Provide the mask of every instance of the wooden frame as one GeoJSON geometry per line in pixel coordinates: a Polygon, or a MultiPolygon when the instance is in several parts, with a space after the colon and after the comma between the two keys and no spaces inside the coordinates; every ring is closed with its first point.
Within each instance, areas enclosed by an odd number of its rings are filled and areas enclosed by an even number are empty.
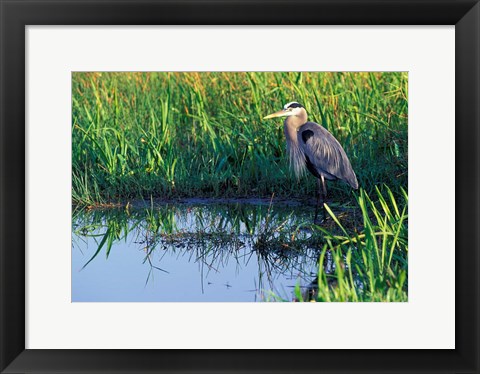
{"type": "Polygon", "coordinates": [[[465,0],[335,0],[305,0],[286,2],[278,0],[238,1],[179,0],[139,1],[128,0],[72,1],[24,1],[0,0],[1,20],[1,116],[0,137],[1,145],[0,168],[0,264],[1,268],[0,291],[0,371],[7,373],[30,372],[140,372],[144,371],[173,372],[305,372],[309,371],[338,372],[445,372],[479,373],[479,233],[478,207],[479,155],[478,151],[480,87],[480,6],[477,1],[465,0]],[[25,59],[25,26],[44,24],[81,25],[172,24],[263,25],[278,24],[399,24],[456,25],[456,141],[456,226],[456,350],[395,350],[373,351],[356,350],[298,351],[247,351],[65,350],[25,350],[25,59]]]}

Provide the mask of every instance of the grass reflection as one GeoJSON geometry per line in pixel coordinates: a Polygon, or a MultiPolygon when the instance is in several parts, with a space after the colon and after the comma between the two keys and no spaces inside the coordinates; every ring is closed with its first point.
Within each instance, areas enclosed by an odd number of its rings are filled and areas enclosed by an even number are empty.
{"type": "Polygon", "coordinates": [[[330,218],[323,226],[311,225],[311,208],[286,206],[279,204],[249,204],[241,203],[205,204],[159,203],[151,202],[144,209],[128,205],[124,208],[100,210],[75,210],[73,218],[73,247],[81,247],[80,240],[95,240],[96,247],[81,269],[86,267],[101,254],[108,258],[116,243],[123,241],[145,252],[143,261],[150,269],[146,280],[147,284],[157,271],[168,273],[169,269],[162,267],[162,260],[166,255],[184,257],[198,265],[202,286],[211,272],[219,272],[233,262],[238,272],[242,272],[252,261],[256,261],[255,292],[258,300],[311,301],[406,301],[408,289],[407,274],[408,235],[407,230],[408,220],[406,212],[407,196],[405,192],[403,201],[398,202],[387,187],[377,190],[374,200],[362,190],[357,197],[358,208],[335,206],[328,208],[330,218]],[[285,289],[275,281],[280,277],[289,277],[297,286],[293,289],[285,289]]]}

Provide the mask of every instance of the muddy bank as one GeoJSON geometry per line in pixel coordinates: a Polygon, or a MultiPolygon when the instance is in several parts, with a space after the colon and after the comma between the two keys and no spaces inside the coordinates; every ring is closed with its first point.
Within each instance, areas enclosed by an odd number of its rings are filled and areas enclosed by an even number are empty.
{"type": "MultiPolygon", "coordinates": [[[[87,206],[86,209],[100,209],[119,208],[140,209],[148,207],[161,207],[167,205],[219,205],[234,204],[267,206],[272,205],[287,207],[297,207],[305,205],[315,205],[315,199],[307,199],[267,198],[197,198],[178,198],[170,199],[154,198],[150,200],[148,199],[136,199],[119,202],[101,203],[87,206]]],[[[73,204],[73,209],[81,207],[73,204]]]]}

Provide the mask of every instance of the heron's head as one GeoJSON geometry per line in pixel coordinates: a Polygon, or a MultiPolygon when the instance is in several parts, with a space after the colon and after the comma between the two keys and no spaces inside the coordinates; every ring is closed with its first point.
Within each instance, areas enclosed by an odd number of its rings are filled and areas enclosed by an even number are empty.
{"type": "Polygon", "coordinates": [[[267,119],[279,117],[301,116],[303,116],[306,114],[305,110],[303,106],[297,102],[292,102],[285,104],[284,108],[281,110],[266,116],[262,119],[267,119]]]}

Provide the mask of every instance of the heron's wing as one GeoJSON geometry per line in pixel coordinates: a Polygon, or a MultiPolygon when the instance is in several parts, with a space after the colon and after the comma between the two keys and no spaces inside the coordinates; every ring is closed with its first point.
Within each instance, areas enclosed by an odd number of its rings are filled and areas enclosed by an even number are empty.
{"type": "Polygon", "coordinates": [[[358,188],[358,183],[355,174],[348,158],[339,142],[328,131],[318,124],[313,122],[308,122],[299,128],[298,135],[298,142],[300,147],[304,152],[308,162],[312,164],[319,173],[321,173],[328,178],[335,179],[335,178],[344,180],[354,188],[358,188]]]}

